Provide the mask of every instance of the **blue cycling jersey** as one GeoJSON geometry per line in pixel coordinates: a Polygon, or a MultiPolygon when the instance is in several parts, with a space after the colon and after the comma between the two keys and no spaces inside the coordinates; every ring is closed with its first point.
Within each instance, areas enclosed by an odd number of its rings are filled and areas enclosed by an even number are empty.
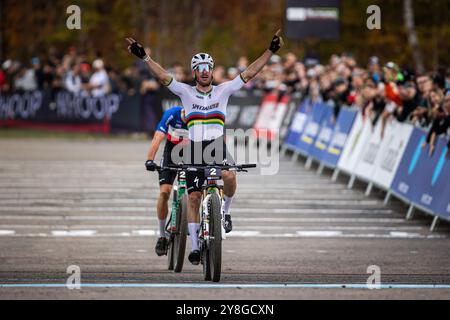
{"type": "Polygon", "coordinates": [[[181,112],[183,108],[179,106],[171,108],[164,112],[163,116],[157,126],[156,130],[161,132],[167,135],[167,139],[171,142],[176,144],[180,142],[184,138],[188,138],[188,132],[186,123],[182,119],[181,112]]]}

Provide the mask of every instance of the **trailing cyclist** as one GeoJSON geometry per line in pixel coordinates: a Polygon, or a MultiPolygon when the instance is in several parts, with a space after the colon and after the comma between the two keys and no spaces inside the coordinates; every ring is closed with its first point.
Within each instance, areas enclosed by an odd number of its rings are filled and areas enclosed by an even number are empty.
{"type": "MultiPolygon", "coordinates": [[[[162,141],[167,137],[162,157],[160,162],[160,166],[165,167],[175,163],[172,158],[172,151],[178,144],[183,143],[183,139],[186,139],[188,135],[186,121],[184,115],[184,111],[182,107],[176,106],[164,112],[163,116],[157,126],[155,134],[152,140],[145,165],[148,171],[155,171],[156,167],[154,160],[162,141]]],[[[168,202],[171,192],[173,183],[176,177],[177,173],[172,171],[159,171],[159,178],[160,191],[157,203],[157,212],[159,227],[159,237],[155,249],[156,255],[161,256],[167,254],[168,244],[168,240],[165,233],[166,221],[168,213],[168,202]]]]}

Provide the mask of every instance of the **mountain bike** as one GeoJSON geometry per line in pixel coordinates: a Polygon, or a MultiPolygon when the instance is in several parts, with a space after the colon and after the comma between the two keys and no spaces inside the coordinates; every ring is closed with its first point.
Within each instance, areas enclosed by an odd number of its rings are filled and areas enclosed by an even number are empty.
{"type": "MultiPolygon", "coordinates": [[[[188,199],[186,189],[186,172],[183,170],[178,170],[177,178],[178,184],[173,186],[171,212],[169,220],[166,225],[166,233],[169,237],[168,249],[167,253],[168,259],[168,270],[174,270],[174,272],[181,272],[183,267],[186,245],[186,239],[188,234],[187,213],[188,199]]],[[[166,170],[173,170],[170,168],[157,166],[157,171],[166,170]]]]}
{"type": "Polygon", "coordinates": [[[246,168],[255,168],[257,164],[231,165],[170,165],[169,167],[177,170],[192,171],[204,170],[206,183],[202,187],[202,197],[200,209],[201,213],[201,224],[199,235],[199,246],[203,268],[204,280],[208,281],[219,282],[221,277],[222,257],[222,240],[226,240],[226,233],[224,227],[225,219],[223,211],[223,186],[216,183],[222,179],[222,171],[225,170],[239,172],[247,172],[246,168]]]}

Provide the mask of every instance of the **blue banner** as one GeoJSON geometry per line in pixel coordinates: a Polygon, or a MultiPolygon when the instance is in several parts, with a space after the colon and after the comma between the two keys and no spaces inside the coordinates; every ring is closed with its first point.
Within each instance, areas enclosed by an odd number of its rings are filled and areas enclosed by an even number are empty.
{"type": "Polygon", "coordinates": [[[318,160],[322,160],[323,156],[326,152],[329,144],[331,140],[333,131],[335,125],[333,121],[333,109],[330,105],[325,105],[325,109],[323,113],[322,118],[319,125],[319,132],[315,141],[311,147],[309,153],[314,159],[318,160]]]}
{"type": "Polygon", "coordinates": [[[420,183],[417,176],[420,176],[422,170],[420,161],[423,161],[426,150],[422,150],[422,145],[426,140],[426,132],[416,128],[414,128],[407,146],[391,186],[391,190],[395,193],[405,198],[410,201],[413,201],[413,192],[418,183],[420,183]]]}
{"type": "Polygon", "coordinates": [[[353,123],[355,119],[357,114],[357,110],[351,109],[343,108],[339,113],[338,117],[334,126],[327,123],[327,128],[332,128],[331,136],[329,140],[326,144],[326,148],[318,155],[318,160],[320,160],[327,165],[334,168],[337,164],[345,146],[346,141],[349,134],[353,126],[353,123]]]}
{"type": "MultiPolygon", "coordinates": [[[[437,205],[437,207],[435,211],[434,211],[438,216],[446,218],[448,220],[450,220],[450,183],[447,183],[446,187],[443,189],[441,198],[442,198],[437,205]]],[[[449,165],[448,163],[450,160],[447,160],[447,168],[449,165]]]]}
{"type": "Polygon", "coordinates": [[[304,130],[309,116],[312,110],[312,106],[310,104],[309,99],[305,99],[305,101],[301,103],[295,113],[284,142],[285,145],[291,149],[294,150],[297,142],[304,130]]]}
{"type": "MultiPolygon", "coordinates": [[[[447,140],[440,138],[437,139],[435,151],[431,157],[429,155],[429,146],[424,149],[418,161],[419,171],[415,176],[416,180],[412,193],[412,202],[437,214],[438,214],[442,201],[450,199],[450,194],[445,194],[450,178],[450,160],[446,159],[447,149],[447,140]]],[[[445,212],[440,211],[443,215],[445,212]]]]}
{"type": "Polygon", "coordinates": [[[316,139],[319,133],[321,126],[323,120],[328,107],[326,104],[321,103],[317,103],[312,105],[312,111],[309,116],[306,122],[303,132],[295,144],[295,150],[300,153],[309,155],[316,139]]]}

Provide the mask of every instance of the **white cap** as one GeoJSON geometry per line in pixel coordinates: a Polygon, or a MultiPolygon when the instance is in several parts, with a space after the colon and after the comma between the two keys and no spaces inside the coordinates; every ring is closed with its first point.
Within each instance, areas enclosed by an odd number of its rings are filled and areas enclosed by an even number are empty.
{"type": "Polygon", "coordinates": [[[95,60],[94,60],[93,64],[93,68],[98,69],[103,69],[104,67],[104,63],[101,59],[97,59],[95,60]]]}
{"type": "Polygon", "coordinates": [[[9,69],[12,65],[12,61],[9,59],[3,62],[5,63],[2,64],[2,68],[5,70],[9,69]]]}

